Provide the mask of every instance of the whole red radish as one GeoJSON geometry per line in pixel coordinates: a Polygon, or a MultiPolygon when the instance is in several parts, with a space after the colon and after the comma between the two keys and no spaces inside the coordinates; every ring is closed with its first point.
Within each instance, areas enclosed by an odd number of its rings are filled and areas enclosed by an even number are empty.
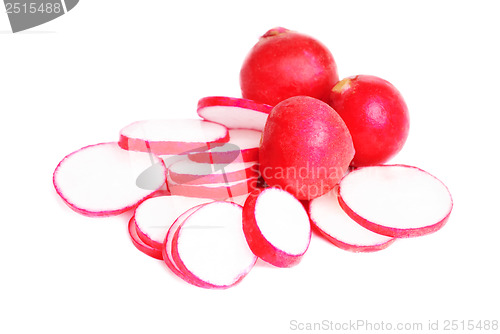
{"type": "Polygon", "coordinates": [[[387,161],[401,150],[408,136],[409,130],[409,115],[407,106],[400,92],[389,82],[376,76],[364,75],[359,75],[352,77],[346,78],[336,84],[331,92],[329,104],[335,109],[345,122],[352,136],[356,153],[351,164],[356,167],[380,164],[387,161]]]}
{"type": "Polygon", "coordinates": [[[306,200],[318,197],[333,189],[347,170],[354,155],[353,143],[347,127],[339,115],[327,104],[315,98],[304,96],[296,96],[283,101],[274,107],[269,116],[263,132],[259,155],[261,175],[268,185],[278,187],[289,192],[300,200],[306,200]]]}
{"type": "Polygon", "coordinates": [[[244,61],[240,73],[240,84],[243,97],[273,106],[285,99],[294,96],[303,95],[317,98],[327,102],[329,92],[338,80],[337,66],[331,53],[322,43],[312,37],[280,27],[269,30],[263,35],[251,50],[244,61]]]}

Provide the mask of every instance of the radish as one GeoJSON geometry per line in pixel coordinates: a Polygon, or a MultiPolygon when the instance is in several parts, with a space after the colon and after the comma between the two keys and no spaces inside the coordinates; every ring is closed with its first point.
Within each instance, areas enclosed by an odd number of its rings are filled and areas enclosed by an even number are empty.
{"type": "Polygon", "coordinates": [[[256,257],[248,247],[242,227],[242,206],[228,202],[213,202],[202,206],[188,216],[177,229],[172,240],[172,257],[179,270],[199,286],[206,288],[227,288],[233,286],[241,281],[253,267],[256,261],[256,257]]]}
{"type": "Polygon", "coordinates": [[[387,161],[401,150],[408,136],[409,130],[409,115],[407,106],[401,94],[391,83],[378,77],[366,75],[360,75],[344,79],[335,85],[332,90],[329,103],[343,119],[351,134],[356,152],[351,164],[356,167],[380,164],[387,161]]]}
{"type": "Polygon", "coordinates": [[[223,200],[237,196],[248,194],[257,187],[257,178],[255,177],[249,178],[241,181],[193,185],[175,182],[168,177],[167,180],[169,190],[172,195],[176,195],[190,197],[210,198],[216,200],[223,200]]]}
{"type": "Polygon", "coordinates": [[[346,125],[337,113],[327,104],[315,98],[303,96],[296,96],[283,101],[274,107],[269,117],[264,130],[259,155],[260,171],[263,178],[268,185],[282,188],[301,200],[308,200],[322,195],[333,189],[346,172],[354,155],[354,150],[352,140],[346,125]]]}
{"type": "Polygon", "coordinates": [[[183,213],[192,207],[212,201],[211,199],[203,198],[185,197],[171,195],[173,196],[161,196],[148,199],[139,204],[135,210],[134,215],[138,235],[143,242],[157,249],[161,250],[168,230],[175,220],[183,213]]]}
{"type": "Polygon", "coordinates": [[[342,249],[355,252],[371,252],[381,250],[386,248],[397,239],[375,233],[363,227],[349,217],[340,206],[338,199],[337,192],[334,190],[309,202],[309,215],[314,228],[327,240],[336,246],[342,249]]]}
{"type": "Polygon", "coordinates": [[[209,163],[218,164],[236,162],[247,162],[258,161],[260,140],[263,132],[246,129],[229,129],[229,142],[224,144],[224,145],[213,148],[208,151],[191,153],[188,156],[190,160],[203,163],[209,163]]]}
{"type": "Polygon", "coordinates": [[[111,142],[87,146],[68,155],[58,164],[53,175],[53,184],[58,194],[70,208],[79,213],[90,216],[108,216],[120,214],[132,208],[145,199],[152,196],[161,189],[165,182],[167,171],[160,159],[155,156],[141,152],[132,152],[121,149],[116,142],[111,142]]]}
{"type": "Polygon", "coordinates": [[[196,185],[240,181],[250,178],[257,178],[259,174],[259,167],[254,163],[241,163],[235,162],[227,164],[219,164],[199,163],[187,159],[176,162],[168,168],[169,172],[169,176],[172,181],[176,183],[182,183],[196,185]]]}
{"type": "Polygon", "coordinates": [[[162,250],[151,246],[145,243],[139,236],[137,232],[137,226],[135,222],[134,217],[129,220],[128,227],[128,231],[131,238],[132,242],[137,249],[147,255],[151,257],[159,260],[163,260],[162,250]]]}
{"type": "Polygon", "coordinates": [[[244,61],[240,73],[240,84],[243,97],[274,106],[281,101],[293,96],[304,95],[327,101],[329,92],[338,80],[337,66],[331,53],[328,48],[314,38],[280,27],[269,30],[263,35],[249,53],[244,61]]]}
{"type": "Polygon", "coordinates": [[[126,150],[147,152],[159,155],[186,154],[192,151],[204,151],[208,148],[221,145],[229,140],[229,136],[227,128],[222,125],[206,121],[194,119],[167,119],[163,120],[147,120],[134,122],[123,128],[120,132],[119,146],[126,150]]]}
{"type": "Polygon", "coordinates": [[[452,210],[453,204],[450,192],[442,182],[432,175],[416,167],[404,165],[382,165],[359,168],[346,175],[339,184],[339,203],[348,215],[362,226],[374,232],[391,237],[403,238],[420,236],[437,231],[446,223],[452,210]]]}
{"type": "Polygon", "coordinates": [[[253,253],[263,260],[277,267],[290,267],[299,263],[302,257],[308,248],[311,237],[311,231],[309,218],[301,202],[287,192],[280,189],[271,187],[263,190],[256,190],[249,195],[244,205],[243,212],[243,229],[248,243],[253,253]]]}
{"type": "Polygon", "coordinates": [[[272,109],[270,105],[263,104],[247,99],[217,96],[201,98],[198,103],[197,112],[200,117],[206,120],[222,124],[231,129],[235,129],[239,128],[244,129],[249,129],[261,131],[263,130],[268,115],[272,109]]]}

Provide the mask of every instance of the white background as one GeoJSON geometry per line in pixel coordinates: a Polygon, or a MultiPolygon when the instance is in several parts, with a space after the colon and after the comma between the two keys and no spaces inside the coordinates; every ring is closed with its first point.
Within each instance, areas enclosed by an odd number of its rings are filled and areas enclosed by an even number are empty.
{"type": "Polygon", "coordinates": [[[494,1],[264,1],[168,1],[82,0],[73,10],[61,18],[22,33],[12,35],[6,13],[0,12],[0,132],[2,147],[1,169],[0,298],[0,333],[295,333],[289,322],[353,321],[364,320],[375,323],[422,322],[425,330],[429,321],[462,320],[500,320],[499,264],[500,243],[498,147],[500,55],[498,39],[500,23],[494,1]],[[52,171],[65,155],[87,144],[117,140],[120,128],[137,119],[195,117],[198,98],[209,95],[240,96],[238,76],[245,55],[261,35],[278,25],[314,36],[328,46],[335,57],[341,77],[357,74],[374,74],[390,81],[403,93],[411,114],[411,132],[405,148],[392,162],[411,164],[427,170],[446,182],[454,198],[454,209],[447,225],[436,234],[398,242],[382,252],[361,255],[342,251],[315,236],[301,264],[291,269],[280,269],[259,263],[239,286],[223,291],[211,291],[193,287],[174,277],[163,264],[135,250],[126,231],[127,214],[112,218],[93,219],[75,214],[57,196],[52,185],[52,171]]]}

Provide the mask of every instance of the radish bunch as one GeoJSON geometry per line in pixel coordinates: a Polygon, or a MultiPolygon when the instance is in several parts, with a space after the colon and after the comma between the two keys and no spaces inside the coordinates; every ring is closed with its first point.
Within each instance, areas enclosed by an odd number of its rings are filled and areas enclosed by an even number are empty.
{"type": "Polygon", "coordinates": [[[251,50],[241,68],[240,79],[243,98],[216,96],[204,97],[197,102],[199,119],[143,120],[124,126],[117,134],[118,142],[100,143],[84,147],[64,157],[53,172],[53,185],[63,201],[76,212],[93,217],[117,215],[129,211],[133,213],[128,224],[129,235],[136,248],[151,257],[160,260],[179,278],[200,288],[225,289],[240,283],[259,260],[283,268],[298,265],[306,253],[314,232],[341,249],[356,252],[371,252],[385,249],[399,239],[434,233],[447,222],[454,204],[447,187],[433,175],[413,166],[383,164],[401,150],[408,135],[409,121],[408,109],[401,95],[392,84],[378,77],[362,75],[338,80],[337,66],[329,50],[314,38],[282,28],[276,28],[267,32],[251,50]]]}

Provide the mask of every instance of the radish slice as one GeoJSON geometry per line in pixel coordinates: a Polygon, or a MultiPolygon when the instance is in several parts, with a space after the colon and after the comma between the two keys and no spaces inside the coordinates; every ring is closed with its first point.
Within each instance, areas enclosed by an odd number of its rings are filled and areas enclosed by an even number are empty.
{"type": "Polygon", "coordinates": [[[356,169],[344,177],[339,184],[339,203],[348,215],[362,226],[374,232],[391,237],[403,238],[420,236],[437,231],[445,224],[452,210],[453,204],[451,194],[445,185],[435,177],[419,168],[405,165],[381,165],[356,169]]]}
{"type": "Polygon", "coordinates": [[[199,116],[206,120],[222,124],[229,128],[235,129],[236,128],[249,129],[261,131],[263,130],[268,116],[273,107],[265,104],[261,104],[251,100],[239,98],[213,96],[199,99],[197,112],[199,116]]]}
{"type": "Polygon", "coordinates": [[[70,208],[79,213],[90,216],[108,216],[120,214],[132,208],[145,199],[155,194],[165,183],[167,170],[164,165],[156,156],[140,152],[132,152],[121,149],[116,142],[92,145],[85,147],[66,156],[57,166],[53,175],[53,183],[57,192],[70,208]]]}
{"type": "Polygon", "coordinates": [[[169,189],[172,195],[176,195],[190,197],[210,198],[216,200],[223,200],[237,196],[248,194],[257,187],[257,178],[255,177],[240,181],[221,183],[216,183],[200,185],[192,185],[173,182],[168,176],[167,180],[169,189]]]}
{"type": "Polygon", "coordinates": [[[227,198],[226,201],[232,202],[239,205],[243,206],[245,202],[249,195],[250,194],[245,194],[243,195],[236,196],[229,198],[227,198]]]}
{"type": "Polygon", "coordinates": [[[161,250],[168,230],[173,223],[182,213],[195,206],[213,201],[213,200],[205,198],[201,198],[174,196],[162,196],[147,199],[137,206],[134,215],[137,228],[137,232],[142,241],[155,248],[161,250]]]}
{"type": "Polygon", "coordinates": [[[363,227],[350,218],[343,210],[340,206],[338,199],[337,192],[334,190],[324,195],[316,198],[309,202],[309,215],[314,228],[326,239],[336,246],[342,249],[355,252],[371,252],[381,250],[386,248],[393,243],[396,239],[375,233],[363,227]]]}
{"type": "Polygon", "coordinates": [[[167,119],[163,120],[149,120],[139,121],[132,123],[121,130],[119,144],[124,149],[134,151],[150,152],[159,155],[186,154],[190,152],[200,151],[204,151],[211,147],[221,145],[229,140],[228,130],[223,125],[196,119],[167,119]]]}
{"type": "Polygon", "coordinates": [[[290,267],[299,263],[302,257],[308,248],[311,237],[311,228],[308,215],[301,202],[289,193],[278,188],[271,187],[263,190],[258,190],[251,193],[245,203],[243,210],[243,229],[248,243],[254,254],[263,260],[277,267],[290,267]]]}
{"type": "Polygon", "coordinates": [[[137,233],[136,224],[133,216],[128,223],[128,231],[131,238],[132,242],[137,249],[147,255],[154,258],[159,260],[163,260],[163,256],[162,251],[143,242],[137,233]]]}
{"type": "Polygon", "coordinates": [[[248,129],[229,129],[229,142],[221,146],[211,148],[209,151],[192,153],[188,155],[190,160],[202,163],[221,164],[235,162],[247,162],[258,161],[259,157],[259,146],[262,132],[248,129]]]}
{"type": "Polygon", "coordinates": [[[259,167],[254,163],[240,163],[236,162],[228,164],[219,164],[199,163],[186,159],[172,164],[169,168],[169,176],[174,183],[182,183],[196,185],[217,183],[241,181],[250,178],[257,178],[259,174],[259,167]]]}
{"type": "Polygon", "coordinates": [[[242,207],[236,204],[228,202],[213,202],[202,206],[192,213],[177,229],[172,240],[172,257],[179,270],[187,276],[199,286],[207,288],[228,288],[238,283],[245,277],[255,264],[256,258],[247,244],[242,228],[242,207]]]}

